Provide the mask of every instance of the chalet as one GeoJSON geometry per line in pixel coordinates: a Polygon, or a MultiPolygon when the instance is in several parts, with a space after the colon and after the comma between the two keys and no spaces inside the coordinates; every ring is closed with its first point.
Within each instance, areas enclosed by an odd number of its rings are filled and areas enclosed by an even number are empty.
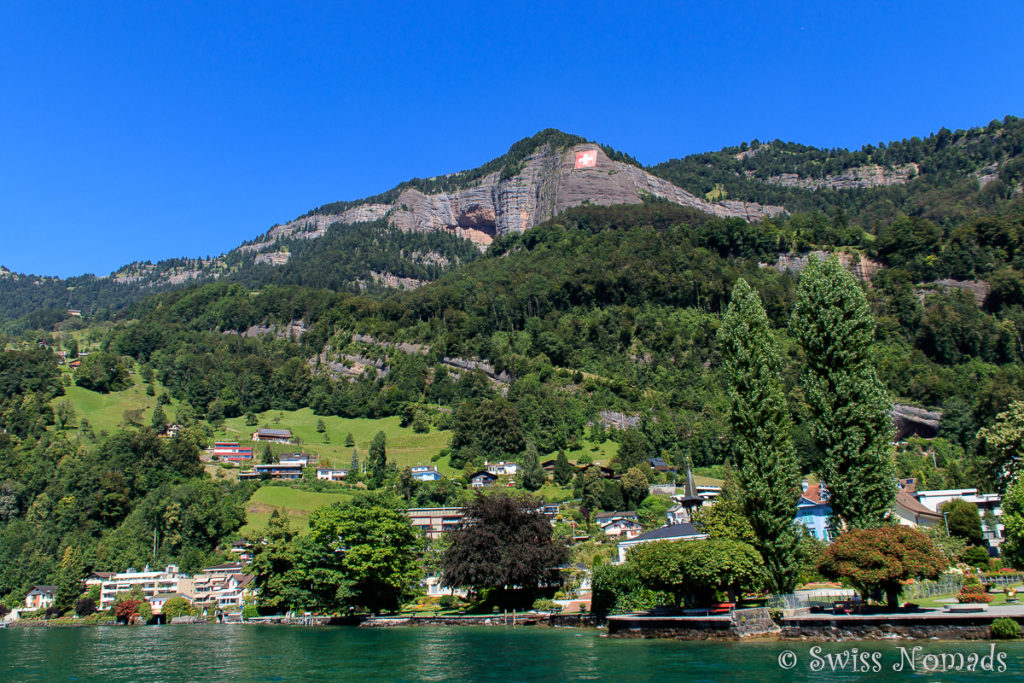
{"type": "Polygon", "coordinates": [[[438,481],[442,479],[442,475],[438,472],[436,468],[431,466],[418,466],[410,468],[413,478],[419,481],[438,481]]]}
{"type": "Polygon", "coordinates": [[[492,463],[485,462],[485,470],[490,473],[498,476],[515,475],[517,472],[518,467],[516,463],[512,462],[500,461],[502,462],[492,463]]]}
{"type": "Polygon", "coordinates": [[[77,309],[68,309],[67,312],[68,315],[74,317],[81,317],[82,315],[81,310],[77,309]]]}
{"type": "Polygon", "coordinates": [[[618,563],[624,562],[628,552],[631,548],[644,543],[660,541],[702,540],[707,538],[706,534],[701,533],[691,524],[685,523],[667,525],[618,543],[618,563]]]}
{"type": "Polygon", "coordinates": [[[638,521],[638,514],[634,511],[628,511],[624,512],[619,512],[601,513],[596,516],[596,522],[608,537],[624,537],[627,539],[632,539],[640,535],[643,530],[642,525],[638,521]]]}
{"type": "Polygon", "coordinates": [[[412,526],[423,532],[428,540],[433,540],[439,538],[445,533],[461,527],[465,513],[465,507],[439,507],[437,508],[411,508],[405,511],[412,526]]]}
{"type": "Polygon", "coordinates": [[[608,479],[615,479],[619,478],[615,474],[614,470],[594,463],[577,466],[577,471],[584,472],[595,467],[602,477],[608,479]]]}
{"type": "Polygon", "coordinates": [[[554,459],[551,459],[541,462],[541,467],[546,473],[550,475],[554,473],[556,460],[554,459]]]}
{"type": "Polygon", "coordinates": [[[653,457],[646,460],[647,464],[656,471],[661,472],[678,471],[678,468],[669,466],[663,458],[659,457],[653,457]]]}
{"type": "Polygon", "coordinates": [[[290,430],[286,429],[275,429],[261,428],[252,434],[252,440],[262,442],[290,444],[292,438],[290,430]]]}
{"type": "Polygon", "coordinates": [[[316,471],[317,480],[332,481],[342,481],[348,476],[348,470],[342,469],[318,468],[316,471]]]}
{"type": "Polygon", "coordinates": [[[174,423],[170,424],[166,424],[162,430],[158,433],[158,437],[169,438],[174,438],[182,429],[181,425],[174,423]]]}
{"type": "Polygon", "coordinates": [[[74,359],[69,363],[69,367],[73,370],[79,368],[83,362],[79,359],[74,359]]]}
{"type": "Polygon", "coordinates": [[[469,480],[471,487],[478,488],[492,486],[497,480],[497,476],[486,471],[479,471],[469,476],[469,480]]]}
{"type": "Polygon", "coordinates": [[[35,585],[32,590],[27,593],[25,600],[25,608],[33,610],[46,609],[52,606],[55,600],[57,590],[57,586],[39,585],[35,585]]]}
{"type": "Polygon", "coordinates": [[[249,446],[242,446],[237,442],[231,442],[223,441],[221,442],[215,442],[213,449],[213,455],[222,460],[233,462],[246,462],[253,460],[253,447],[249,446]]]}

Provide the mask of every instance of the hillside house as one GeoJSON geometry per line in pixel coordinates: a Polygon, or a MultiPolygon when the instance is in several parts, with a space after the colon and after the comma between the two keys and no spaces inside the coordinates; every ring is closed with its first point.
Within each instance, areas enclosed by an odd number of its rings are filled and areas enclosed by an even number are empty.
{"type": "Polygon", "coordinates": [[[239,472],[239,480],[249,480],[263,478],[291,480],[297,479],[301,479],[304,467],[307,465],[302,461],[296,461],[294,462],[282,462],[266,464],[256,464],[252,470],[239,472]]]}
{"type": "Polygon", "coordinates": [[[56,586],[40,585],[35,585],[32,590],[27,593],[25,600],[25,608],[32,610],[46,609],[50,607],[54,604],[57,588],[56,586]]]}
{"type": "Polygon", "coordinates": [[[348,476],[348,470],[342,469],[318,468],[316,471],[317,480],[332,481],[342,481],[348,476]]]}
{"type": "Polygon", "coordinates": [[[418,466],[410,468],[413,478],[419,481],[440,481],[442,476],[435,467],[429,466],[418,466]]]}
{"type": "Polygon", "coordinates": [[[639,522],[637,513],[634,511],[626,511],[622,512],[614,511],[616,512],[601,513],[596,516],[596,522],[608,537],[623,537],[627,539],[631,539],[635,538],[641,534],[643,530],[642,526],[639,522]]]}
{"type": "Polygon", "coordinates": [[[237,442],[221,441],[223,442],[215,442],[213,449],[213,455],[222,460],[233,462],[247,462],[253,460],[253,447],[249,446],[242,446],[237,442]]]}
{"type": "Polygon", "coordinates": [[[485,470],[488,472],[497,476],[514,476],[517,472],[518,467],[516,463],[512,462],[500,461],[502,462],[492,463],[485,462],[485,470]]]}
{"type": "Polygon", "coordinates": [[[290,444],[292,437],[290,430],[286,429],[277,429],[261,428],[252,434],[252,441],[256,441],[270,443],[275,443],[290,444]]]}
{"type": "Polygon", "coordinates": [[[167,438],[174,438],[181,431],[182,427],[175,423],[171,424],[166,424],[162,430],[158,433],[158,437],[167,438]]]}
{"type": "Polygon", "coordinates": [[[497,480],[497,476],[486,471],[478,471],[470,476],[469,480],[471,487],[478,488],[492,486],[497,480]]]}
{"type": "Polygon", "coordinates": [[[428,540],[433,540],[441,537],[444,533],[457,529],[462,523],[465,513],[465,507],[438,507],[436,508],[411,508],[405,511],[413,527],[423,532],[428,540]]]}

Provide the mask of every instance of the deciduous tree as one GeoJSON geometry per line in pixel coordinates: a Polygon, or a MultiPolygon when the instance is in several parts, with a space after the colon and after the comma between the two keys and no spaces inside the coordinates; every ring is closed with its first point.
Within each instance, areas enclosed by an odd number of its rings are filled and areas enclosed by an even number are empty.
{"type": "Polygon", "coordinates": [[[564,544],[553,542],[550,522],[538,510],[539,502],[529,496],[513,497],[503,492],[486,496],[479,494],[467,508],[463,526],[451,533],[451,543],[440,561],[445,584],[469,588],[478,593],[487,588],[506,589],[534,595],[540,587],[556,584],[560,579],[556,567],[567,561],[568,553],[564,544]]]}
{"type": "Polygon", "coordinates": [[[948,561],[923,532],[904,526],[885,526],[869,529],[851,530],[840,535],[824,552],[819,568],[823,575],[832,579],[846,578],[865,598],[872,589],[879,588],[885,593],[889,607],[896,608],[903,581],[914,578],[934,579],[949,565],[948,561]]]}

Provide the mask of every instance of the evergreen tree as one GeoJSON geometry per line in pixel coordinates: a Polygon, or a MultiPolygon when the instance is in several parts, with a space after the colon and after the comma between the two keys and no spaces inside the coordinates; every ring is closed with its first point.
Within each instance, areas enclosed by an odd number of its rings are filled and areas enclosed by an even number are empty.
{"type": "Polygon", "coordinates": [[[360,462],[358,456],[357,450],[353,449],[350,467],[350,474],[354,477],[360,474],[360,462]]]}
{"type": "Polygon", "coordinates": [[[352,433],[347,433],[344,444],[347,447],[352,447],[356,444],[352,433]]]}
{"type": "Polygon", "coordinates": [[[574,473],[573,466],[569,463],[564,451],[559,451],[554,466],[554,478],[557,484],[561,486],[566,486],[572,481],[574,473]]]}
{"type": "Polygon", "coordinates": [[[805,354],[804,394],[812,417],[810,432],[823,455],[821,477],[829,492],[834,526],[869,528],[884,525],[893,507],[896,492],[892,440],[891,402],[872,364],[870,350],[874,335],[874,322],[864,293],[854,277],[833,257],[823,261],[812,257],[802,272],[790,328],[805,354]]]}
{"type": "Polygon", "coordinates": [[[65,550],[58,575],[56,595],[54,604],[61,615],[74,607],[75,602],[81,595],[83,591],[83,582],[84,570],[81,555],[74,547],[68,546],[65,550]]]}
{"type": "Polygon", "coordinates": [[[790,430],[792,425],[779,375],[781,361],[760,296],[741,278],[733,289],[732,298],[718,333],[718,341],[724,369],[728,378],[731,403],[732,451],[739,475],[742,510],[754,530],[756,546],[764,559],[772,590],[782,593],[791,592],[795,586],[798,568],[796,560],[798,538],[793,526],[799,489],[799,469],[790,430]]]}
{"type": "Polygon", "coordinates": [[[530,491],[535,491],[542,487],[546,479],[546,475],[539,462],[539,457],[536,446],[532,442],[528,442],[522,458],[522,472],[520,478],[520,482],[523,488],[530,491]]]}
{"type": "Polygon", "coordinates": [[[161,405],[158,404],[154,409],[151,419],[151,427],[158,431],[162,431],[166,428],[167,419],[166,415],[161,405]]]}
{"type": "Polygon", "coordinates": [[[269,464],[273,462],[273,452],[271,447],[269,443],[264,443],[261,453],[260,464],[269,464]]]}
{"type": "Polygon", "coordinates": [[[386,436],[383,431],[379,431],[372,439],[369,449],[369,466],[372,476],[378,485],[384,479],[387,469],[386,446],[386,436]]]}

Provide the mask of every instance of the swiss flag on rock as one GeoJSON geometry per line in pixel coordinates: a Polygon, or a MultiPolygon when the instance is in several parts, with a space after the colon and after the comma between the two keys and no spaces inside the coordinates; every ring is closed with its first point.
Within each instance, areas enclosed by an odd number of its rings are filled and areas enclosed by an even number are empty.
{"type": "Polygon", "coordinates": [[[597,158],[597,150],[588,150],[586,151],[581,151],[576,153],[575,162],[575,169],[586,168],[591,168],[596,166],[597,158]]]}

